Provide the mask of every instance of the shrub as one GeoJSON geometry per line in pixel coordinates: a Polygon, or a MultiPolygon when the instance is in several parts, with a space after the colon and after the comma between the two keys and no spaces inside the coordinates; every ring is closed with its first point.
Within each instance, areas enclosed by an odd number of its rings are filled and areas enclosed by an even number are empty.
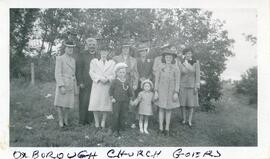
{"type": "Polygon", "coordinates": [[[252,104],[257,103],[257,66],[254,66],[246,71],[246,73],[245,73],[241,76],[241,80],[235,82],[236,91],[237,93],[247,95],[249,98],[249,103],[252,104]]]}

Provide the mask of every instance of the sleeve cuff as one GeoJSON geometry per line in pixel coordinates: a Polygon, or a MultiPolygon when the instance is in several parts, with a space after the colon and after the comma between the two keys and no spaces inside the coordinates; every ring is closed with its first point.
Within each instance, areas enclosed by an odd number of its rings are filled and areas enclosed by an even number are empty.
{"type": "Polygon", "coordinates": [[[64,83],[60,83],[56,85],[59,87],[64,86],[64,83]]]}
{"type": "Polygon", "coordinates": [[[65,85],[58,85],[59,88],[65,85]]]}

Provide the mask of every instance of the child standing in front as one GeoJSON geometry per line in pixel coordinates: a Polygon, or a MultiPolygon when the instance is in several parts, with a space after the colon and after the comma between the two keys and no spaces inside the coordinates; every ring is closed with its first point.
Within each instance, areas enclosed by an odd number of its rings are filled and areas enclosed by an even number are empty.
{"type": "Polygon", "coordinates": [[[128,66],[124,63],[118,63],[117,65],[116,63],[115,70],[116,78],[112,81],[111,86],[109,92],[113,105],[113,110],[112,127],[112,131],[115,132],[116,132],[116,136],[120,136],[120,130],[123,130],[124,128],[125,117],[128,112],[129,104],[130,100],[132,96],[132,92],[128,82],[126,78],[126,70],[128,66]]]}
{"type": "Polygon", "coordinates": [[[141,85],[141,87],[143,90],[138,95],[137,100],[136,98],[133,105],[138,105],[136,104],[140,103],[139,106],[138,110],[139,116],[139,122],[140,132],[143,133],[149,134],[148,130],[148,120],[149,116],[153,115],[152,104],[153,99],[154,95],[153,91],[152,93],[153,83],[149,80],[144,80],[141,85]]]}

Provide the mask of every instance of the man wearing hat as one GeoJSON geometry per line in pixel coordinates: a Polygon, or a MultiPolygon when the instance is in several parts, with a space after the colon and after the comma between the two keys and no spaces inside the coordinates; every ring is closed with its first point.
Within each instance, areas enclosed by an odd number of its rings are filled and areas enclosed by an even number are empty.
{"type": "Polygon", "coordinates": [[[78,84],[80,89],[79,98],[79,123],[84,125],[89,123],[93,121],[93,114],[92,112],[88,112],[89,101],[90,97],[92,84],[92,80],[90,76],[89,77],[90,64],[91,60],[97,57],[97,43],[96,39],[92,38],[88,38],[87,40],[86,38],[86,43],[84,49],[81,51],[76,60],[76,68],[77,66],[76,73],[78,84]]]}
{"type": "MultiPolygon", "coordinates": [[[[140,84],[140,83],[147,79],[152,80],[153,77],[152,72],[153,61],[152,59],[148,57],[149,51],[149,49],[146,43],[142,43],[138,45],[137,52],[139,55],[139,57],[137,59],[137,67],[139,79],[139,86],[140,84]]],[[[136,92],[136,94],[140,91],[139,87],[136,92]]]]}
{"type": "MultiPolygon", "coordinates": [[[[130,56],[130,50],[131,44],[130,40],[125,39],[123,43],[122,42],[121,54],[117,56],[113,57],[116,63],[121,63],[119,62],[126,63],[128,67],[127,68],[127,81],[129,81],[129,84],[132,89],[133,95],[133,96],[135,95],[134,92],[137,88],[138,86],[138,77],[137,64],[137,60],[134,58],[130,56]]],[[[135,124],[132,124],[133,129],[135,126],[135,124]]],[[[133,111],[135,110],[130,110],[133,111]]],[[[135,116],[133,117],[135,118],[135,116]]],[[[135,119],[133,120],[135,121],[135,119]]]]}
{"type": "Polygon", "coordinates": [[[73,49],[73,55],[76,59],[80,51],[80,47],[81,47],[80,43],[77,37],[77,31],[76,33],[75,29],[70,29],[66,32],[66,36],[60,49],[60,53],[61,55],[64,54],[64,43],[68,41],[69,42],[73,42],[74,45],[75,43],[75,47],[73,49]]]}
{"type": "Polygon", "coordinates": [[[144,81],[146,79],[150,79],[151,81],[152,77],[152,71],[153,61],[152,59],[148,57],[149,49],[145,43],[138,45],[138,47],[137,52],[139,53],[139,57],[137,59],[137,66],[139,78],[140,81],[144,81]]]}

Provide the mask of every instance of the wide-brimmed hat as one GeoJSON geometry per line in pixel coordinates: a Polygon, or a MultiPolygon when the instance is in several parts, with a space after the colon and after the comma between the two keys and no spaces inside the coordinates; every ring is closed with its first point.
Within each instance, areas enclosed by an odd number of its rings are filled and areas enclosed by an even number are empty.
{"type": "Polygon", "coordinates": [[[161,49],[166,49],[171,47],[173,45],[171,43],[167,43],[159,47],[161,49]]]}
{"type": "Polygon", "coordinates": [[[118,63],[115,65],[114,72],[117,73],[119,69],[126,68],[129,66],[125,63],[118,63]]]}
{"type": "Polygon", "coordinates": [[[75,47],[76,45],[71,41],[65,41],[64,44],[65,47],[75,47]]]}
{"type": "Polygon", "coordinates": [[[132,43],[132,41],[130,40],[124,40],[122,43],[122,47],[131,47],[132,43]]]}
{"type": "Polygon", "coordinates": [[[141,84],[141,86],[142,90],[145,83],[149,83],[152,90],[153,86],[153,84],[151,80],[148,79],[144,80],[141,84]]]}
{"type": "Polygon", "coordinates": [[[177,56],[177,50],[172,48],[168,49],[170,48],[168,48],[164,49],[164,51],[162,53],[162,55],[166,55],[166,54],[170,55],[177,56]]]}

